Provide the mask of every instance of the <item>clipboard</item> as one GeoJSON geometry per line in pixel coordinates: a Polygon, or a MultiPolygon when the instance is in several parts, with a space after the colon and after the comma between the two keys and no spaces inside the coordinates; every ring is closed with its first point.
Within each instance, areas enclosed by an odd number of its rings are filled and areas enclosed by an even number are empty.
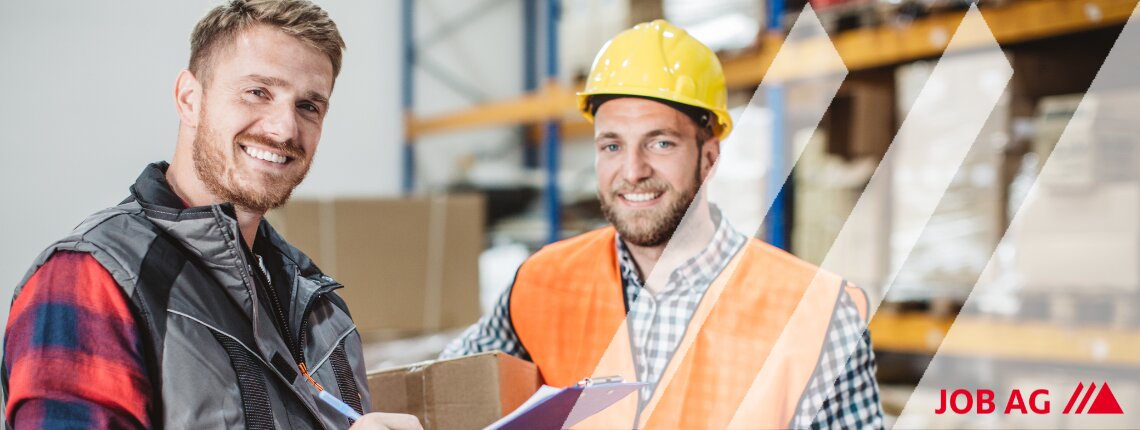
{"type": "Polygon", "coordinates": [[[606,377],[604,378],[587,378],[573,386],[560,389],[544,385],[529,399],[514,411],[488,426],[483,430],[559,430],[570,427],[595,414],[600,412],[647,384],[640,382],[623,382],[621,377],[606,377]]]}

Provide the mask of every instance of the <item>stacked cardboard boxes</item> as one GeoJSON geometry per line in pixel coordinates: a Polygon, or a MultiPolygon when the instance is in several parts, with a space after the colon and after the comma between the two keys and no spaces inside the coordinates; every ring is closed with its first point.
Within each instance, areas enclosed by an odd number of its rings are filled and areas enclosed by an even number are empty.
{"type": "Polygon", "coordinates": [[[454,359],[427,362],[371,373],[368,377],[373,411],[411,414],[418,417],[426,430],[441,429],[481,429],[513,411],[537,391],[541,383],[535,364],[498,352],[492,352],[454,359]]]}
{"type": "Polygon", "coordinates": [[[1042,169],[1036,184],[1018,214],[1015,226],[1016,269],[1024,289],[1029,291],[1086,294],[1140,293],[1140,176],[1136,172],[1140,159],[1136,137],[1119,134],[1132,127],[1124,121],[1134,121],[1120,116],[1126,106],[1140,106],[1140,94],[1114,96],[1092,95],[1077,95],[1041,99],[1034,148],[1041,160],[1042,169]]]}
{"type": "Polygon", "coordinates": [[[795,204],[792,234],[792,248],[797,256],[815,264],[823,264],[827,258],[826,269],[839,274],[867,291],[872,298],[879,298],[887,267],[887,234],[888,220],[885,213],[889,207],[885,193],[866,192],[865,188],[877,164],[870,156],[850,161],[826,151],[828,134],[805,130],[796,135],[795,142],[804,148],[795,172],[795,204]],[[864,200],[861,210],[873,212],[852,218],[852,212],[860,200],[864,200]],[[835,240],[845,227],[849,236],[849,241],[840,243],[835,240]]]}
{"type": "Polygon", "coordinates": [[[473,323],[480,317],[478,258],[484,247],[484,201],[479,194],[383,199],[293,200],[270,216],[270,220],[290,241],[312,258],[326,272],[346,286],[337,292],[344,298],[360,331],[369,339],[388,338],[462,327],[473,323]]]}
{"type": "MultiPolygon", "coordinates": [[[[941,135],[900,135],[895,143],[915,148],[893,159],[891,170],[892,190],[891,233],[892,239],[891,266],[900,271],[890,294],[896,300],[925,300],[934,298],[965,299],[978,281],[994,250],[1004,228],[1001,171],[1004,158],[1002,152],[1009,140],[1010,96],[1005,92],[987,119],[946,189],[941,189],[941,181],[929,181],[932,166],[945,167],[939,164],[958,151],[941,135]],[[928,220],[924,218],[927,207],[913,204],[940,195],[937,207],[928,220]],[[898,239],[918,236],[912,249],[909,240],[898,239]]],[[[915,129],[938,130],[953,134],[954,126],[943,116],[921,117],[907,114],[922,90],[949,93],[967,89],[951,87],[974,84],[952,79],[941,82],[930,82],[935,63],[916,62],[897,69],[899,117],[912,122],[915,129]]],[[[960,62],[973,61],[973,57],[963,56],[954,59],[960,62]]],[[[975,109],[971,106],[949,106],[950,109],[975,109]]],[[[989,60],[980,56],[977,60],[985,64],[989,60]]]]}
{"type": "Polygon", "coordinates": [[[895,92],[892,75],[881,74],[865,74],[844,81],[832,102],[822,123],[827,132],[804,128],[793,137],[793,144],[800,155],[794,173],[794,202],[792,230],[792,251],[799,257],[816,264],[825,264],[825,269],[840,274],[866,290],[873,300],[877,300],[888,268],[888,254],[889,199],[885,189],[868,192],[866,186],[890,144],[896,128],[892,106],[895,92]],[[845,229],[846,240],[837,242],[840,231],[845,229]],[[856,204],[861,202],[861,214],[853,214],[856,204]]]}

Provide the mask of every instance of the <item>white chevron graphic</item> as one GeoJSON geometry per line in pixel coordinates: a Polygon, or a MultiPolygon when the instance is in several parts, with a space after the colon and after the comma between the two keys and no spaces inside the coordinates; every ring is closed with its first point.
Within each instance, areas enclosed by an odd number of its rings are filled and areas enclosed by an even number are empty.
{"type": "MultiPolygon", "coordinates": [[[[893,220],[908,226],[909,235],[893,238],[893,250],[912,250],[920,233],[930,219],[1009,81],[1013,71],[976,6],[971,6],[947,46],[947,53],[940,59],[927,83],[923,88],[863,194],[863,197],[885,193],[892,185],[887,173],[896,165],[904,162],[909,170],[922,173],[923,189],[940,191],[928,194],[913,195],[907,205],[911,210],[909,219],[893,220]]],[[[869,205],[865,198],[860,198],[821,265],[824,270],[839,266],[848,266],[851,259],[860,260],[860,255],[842,254],[834,251],[856,249],[857,234],[851,226],[867,225],[865,218],[879,216],[869,205]]],[[[771,400],[756,398],[762,390],[755,389],[783,370],[769,365],[775,361],[770,358],[757,377],[742,405],[752,405],[771,400]]],[[[792,321],[782,334],[773,353],[794,348],[797,341],[795,322],[798,318],[809,318],[807,309],[797,309],[792,321]]],[[[844,349],[848,356],[828,361],[831,368],[816,370],[834,378],[842,372],[858,339],[851,338],[844,349]]],[[[818,412],[823,400],[831,396],[829,392],[820,396],[811,396],[807,399],[815,404],[802,406],[818,412]]],[[[900,268],[896,267],[888,275],[885,284],[889,289],[900,268]]],[[[729,428],[748,428],[748,422],[734,421],[729,428]]],[[[871,298],[871,315],[881,299],[871,298]]],[[[830,391],[834,389],[834,383],[826,385],[830,391]]]]}
{"type": "MultiPolygon", "coordinates": [[[[1140,74],[1140,30],[1135,21],[1140,4],[1133,11],[1099,71],[1013,217],[1010,226],[985,268],[981,279],[997,279],[1011,259],[1008,252],[1032,244],[1046,249],[1034,249],[1036,255],[1049,256],[1053,273],[1087,273],[1090,268],[1116,278],[1133,278],[1140,262],[1129,260],[1129,247],[1135,247],[1138,240],[1135,200],[1108,198],[1102,193],[1137,192],[1139,177],[1101,180],[1085,176],[1100,174],[1090,163],[1098,156],[1096,146],[1121,142],[1135,143],[1140,133],[1140,74]],[[1060,239],[1076,228],[1091,229],[1092,233],[1072,233],[1069,237],[1075,240],[1097,233],[1105,239],[1094,249],[1060,239]],[[1077,207],[1059,206],[1054,197],[1085,199],[1092,204],[1077,207]]],[[[996,385],[987,387],[1000,393],[1007,388],[994,379],[963,371],[961,366],[953,366],[952,356],[970,355],[979,368],[994,370],[999,362],[1016,368],[1018,357],[1002,355],[1003,345],[1025,345],[1024,340],[1012,337],[1025,334],[962,321],[974,317],[959,318],[951,327],[896,424],[896,428],[915,428],[945,425],[933,412],[933,395],[946,387],[947,381],[978,379],[996,385]]],[[[1133,337],[1119,335],[1134,329],[1068,327],[1068,331],[1061,329],[1047,339],[1036,339],[1041,347],[1096,366],[1107,366],[1093,374],[1117,387],[1140,383],[1140,373],[1127,364],[1140,360],[1133,337]]],[[[1128,391],[1116,395],[1126,414],[1074,417],[1058,420],[1043,416],[1025,417],[1016,422],[1018,427],[1047,428],[1134,428],[1136,421],[1127,406],[1140,401],[1140,393],[1128,391]]],[[[1025,370],[1009,388],[1049,389],[1053,396],[1053,415],[1059,415],[1076,376],[1090,374],[1047,369],[1025,370]]],[[[963,314],[976,310],[993,297],[1000,297],[1010,285],[992,282],[978,282],[963,305],[963,314]]],[[[966,416],[956,422],[958,426],[995,426],[994,417],[966,416]]],[[[1002,319],[1004,326],[1035,327],[1043,323],[1009,315],[1002,319]]],[[[1125,168],[1136,160],[1136,154],[1121,153],[1117,157],[1132,157],[1131,161],[1110,159],[1125,168]]],[[[1088,297],[1112,298],[1105,292],[1071,291],[1088,297]]],[[[1008,283],[1022,288],[1035,286],[1011,278],[1008,283]]],[[[1072,288],[1091,287],[1075,279],[1072,288]]],[[[1132,172],[1140,169],[1140,165],[1131,165],[1132,172]]]]}
{"type": "MultiPolygon", "coordinates": [[[[892,220],[897,227],[891,251],[909,255],[923,233],[1011,79],[1013,70],[977,7],[972,5],[953,35],[872,178],[820,266],[825,270],[856,265],[863,256],[850,252],[859,248],[857,228],[878,215],[867,197],[888,194],[893,184],[889,172],[903,170],[914,176],[895,179],[920,183],[924,193],[907,193],[907,216],[892,220]]],[[[813,44],[812,56],[800,57],[795,49],[780,49],[755,94],[736,122],[737,128],[723,147],[744,146],[766,141],[773,122],[765,116],[764,101],[771,91],[781,91],[787,80],[804,69],[821,71],[811,81],[820,97],[820,103],[801,110],[800,121],[817,126],[848,73],[833,45],[813,44]]],[[[720,171],[735,163],[735,172],[750,167],[787,179],[804,148],[793,148],[789,162],[770,165],[757,160],[722,157],[651,273],[646,278],[648,285],[664,285],[674,269],[708,243],[707,202],[754,197],[715,188],[720,171]]],[[[747,418],[749,405],[759,405],[788,399],[763,399],[762,394],[784,369],[774,364],[781,353],[797,348],[797,322],[820,317],[800,305],[777,342],[770,358],[756,376],[728,428],[753,428],[747,418]]],[[[809,4],[791,29],[787,41],[815,39],[826,33],[809,4]]],[[[674,377],[676,365],[692,345],[682,341],[656,387],[657,393],[666,390],[674,377]]],[[[816,370],[833,379],[843,370],[858,339],[851,338],[843,349],[847,356],[833,357],[828,367],[816,370]]],[[[1118,53],[1120,43],[1112,52],[1131,61],[1127,66],[1121,58],[1105,69],[1130,78],[1140,67],[1135,57],[1118,53]]],[[[908,266],[896,264],[887,274],[883,295],[870,297],[869,320],[888,289],[908,266]]],[[[743,233],[753,237],[760,220],[738,219],[726,214],[743,233]]],[[[817,413],[829,391],[810,396],[800,410],[817,413]]],[[[763,219],[776,196],[764,195],[754,205],[764,208],[758,219],[763,219]]],[[[689,333],[698,332],[705,319],[699,314],[690,322],[689,333]]],[[[656,398],[642,410],[642,417],[653,414],[656,398]]],[[[899,426],[907,423],[905,411],[899,426]]],[[[715,304],[717,296],[704,298],[715,304]]],[[[1140,136],[1140,130],[1134,130],[1131,136],[1140,136]]],[[[825,385],[832,391],[835,383],[825,385]]]]}
{"type": "MultiPolygon", "coordinates": [[[[741,117],[736,120],[733,134],[723,143],[723,147],[756,145],[767,140],[769,130],[763,108],[768,92],[779,91],[786,79],[805,67],[820,71],[811,81],[819,95],[816,104],[799,109],[803,112],[800,120],[812,126],[818,125],[848,72],[833,44],[828,44],[813,51],[814,55],[807,57],[797,56],[793,50],[781,49],[776,55],[766,74],[741,117]]],[[[789,162],[774,166],[757,159],[734,159],[722,156],[685,215],[652,271],[645,277],[646,285],[664,285],[675,268],[700,251],[708,241],[708,209],[706,197],[726,163],[736,163],[738,168],[770,170],[767,174],[787,179],[791,173],[791,167],[802,153],[802,147],[791,154],[789,162]]],[[[789,32],[787,40],[811,40],[826,36],[826,32],[811,6],[807,5],[789,32]]],[[[759,200],[753,203],[764,209],[757,220],[743,219],[733,225],[745,235],[751,238],[774,200],[774,195],[758,196],[758,193],[724,195],[720,198],[759,200]],[[741,225],[748,226],[749,230],[741,230],[741,225]]],[[[664,391],[672,380],[677,360],[673,360],[658,381],[657,391],[664,391]]],[[[681,341],[673,357],[683,357],[690,345],[681,341]]],[[[689,332],[696,332],[704,322],[695,316],[689,325],[689,332]]],[[[656,401],[649,401],[641,415],[650,416],[656,406],[656,401]]],[[[598,368],[594,374],[604,374],[611,370],[598,368]]],[[[706,297],[714,305],[718,297],[706,297]]],[[[722,276],[731,276],[731,270],[726,270],[722,276]]],[[[618,333],[614,337],[620,339],[624,333],[618,333]]]]}

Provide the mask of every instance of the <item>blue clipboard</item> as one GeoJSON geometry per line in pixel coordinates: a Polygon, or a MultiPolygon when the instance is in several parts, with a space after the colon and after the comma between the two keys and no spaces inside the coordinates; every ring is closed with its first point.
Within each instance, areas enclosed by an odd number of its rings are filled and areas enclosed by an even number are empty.
{"type": "Polygon", "coordinates": [[[576,385],[561,389],[544,386],[529,400],[515,411],[489,426],[484,430],[560,430],[571,426],[605,409],[646,385],[640,382],[621,382],[621,378],[604,378],[586,379],[576,385]]]}

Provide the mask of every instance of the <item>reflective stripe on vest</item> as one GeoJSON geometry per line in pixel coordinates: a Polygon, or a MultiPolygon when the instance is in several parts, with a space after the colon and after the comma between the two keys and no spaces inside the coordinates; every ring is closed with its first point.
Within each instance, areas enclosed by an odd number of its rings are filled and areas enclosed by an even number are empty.
{"type": "MultiPolygon", "coordinates": [[[[817,364],[836,303],[842,293],[850,294],[865,318],[866,300],[857,288],[844,286],[843,280],[758,240],[751,240],[735,256],[708,289],[674,355],[662,375],[656,390],[639,417],[635,394],[578,425],[574,428],[782,428],[788,425],[817,364]]],[[[637,379],[626,322],[623,296],[612,227],[606,227],[545,247],[520,267],[510,298],[510,314],[515,331],[548,385],[569,386],[586,377],[621,375],[629,382],[637,379]]]]}

